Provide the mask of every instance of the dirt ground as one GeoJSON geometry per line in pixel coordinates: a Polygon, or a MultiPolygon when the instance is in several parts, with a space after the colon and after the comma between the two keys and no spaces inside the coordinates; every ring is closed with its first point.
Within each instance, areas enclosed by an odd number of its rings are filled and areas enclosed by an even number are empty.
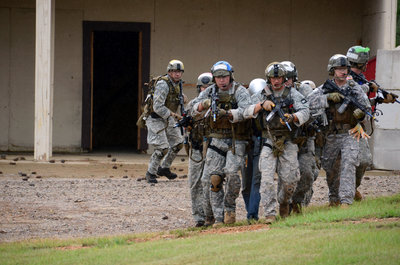
{"type": "MultiPolygon", "coordinates": [[[[0,242],[5,242],[36,238],[65,238],[128,234],[161,231],[192,227],[194,223],[191,214],[191,206],[187,175],[188,158],[184,156],[178,156],[171,169],[179,175],[174,181],[159,177],[159,184],[148,184],[144,179],[149,155],[118,153],[97,153],[95,154],[69,155],[55,155],[50,162],[34,162],[32,154],[3,154],[0,161],[0,242]]],[[[386,171],[368,171],[359,191],[366,197],[371,197],[396,194],[400,192],[400,172],[386,171]]],[[[314,194],[311,205],[328,204],[328,191],[323,171],[314,185],[314,194]]],[[[237,199],[237,220],[244,220],[246,216],[242,196],[237,199]]],[[[260,217],[264,212],[260,207],[260,217]]]]}

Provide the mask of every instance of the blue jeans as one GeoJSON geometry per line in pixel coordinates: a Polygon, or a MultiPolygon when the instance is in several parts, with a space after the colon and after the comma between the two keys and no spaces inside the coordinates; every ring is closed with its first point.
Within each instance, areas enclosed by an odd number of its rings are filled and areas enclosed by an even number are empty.
{"type": "Polygon", "coordinates": [[[247,220],[253,219],[258,220],[258,216],[260,200],[261,196],[259,190],[260,190],[261,174],[259,170],[259,159],[261,147],[261,138],[255,137],[253,135],[253,144],[248,154],[248,158],[247,167],[243,170],[242,179],[242,195],[244,200],[247,213],[247,220]]]}

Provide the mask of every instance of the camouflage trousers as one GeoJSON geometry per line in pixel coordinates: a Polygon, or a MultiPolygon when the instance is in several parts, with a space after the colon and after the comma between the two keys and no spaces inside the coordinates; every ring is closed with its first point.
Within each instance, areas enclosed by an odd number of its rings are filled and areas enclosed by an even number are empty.
{"type": "Polygon", "coordinates": [[[326,141],[323,152],[322,161],[322,166],[326,172],[329,191],[329,199],[331,203],[341,203],[352,204],[354,199],[355,191],[355,176],[356,166],[358,166],[358,161],[359,145],[356,139],[347,133],[341,134],[331,134],[326,137],[326,141]]]}
{"type": "Polygon", "coordinates": [[[202,177],[202,181],[204,197],[204,203],[203,207],[206,218],[215,218],[216,222],[223,222],[224,215],[224,211],[235,212],[236,208],[236,200],[239,195],[241,184],[240,178],[238,173],[244,165],[245,159],[245,151],[247,143],[246,141],[235,141],[234,146],[235,149],[233,153],[232,139],[221,139],[213,138],[207,150],[206,160],[202,177]],[[211,175],[217,173],[225,176],[224,178],[225,186],[217,192],[211,191],[211,175]],[[219,152],[209,147],[214,146],[219,152]]]}
{"type": "Polygon", "coordinates": [[[359,166],[356,167],[356,188],[358,188],[361,184],[362,179],[368,167],[372,166],[372,155],[370,149],[369,144],[367,139],[360,139],[359,142],[359,152],[358,154],[359,166]]]}
{"type": "Polygon", "coordinates": [[[204,200],[203,190],[202,186],[201,179],[203,172],[204,164],[205,160],[202,157],[202,151],[197,149],[191,148],[191,154],[189,160],[189,166],[188,170],[190,191],[192,208],[192,215],[196,223],[197,222],[205,222],[205,216],[203,208],[204,200]]]}
{"type": "Polygon", "coordinates": [[[171,165],[177,154],[182,147],[183,139],[179,128],[173,128],[176,122],[171,116],[166,120],[159,118],[154,118],[150,117],[146,120],[147,132],[148,130],[147,139],[147,143],[155,148],[153,153],[152,153],[148,167],[148,172],[155,175],[159,166],[166,168],[170,168],[171,165]]]}
{"type": "MultiPolygon", "coordinates": [[[[299,167],[297,155],[298,151],[298,146],[290,141],[286,142],[283,154],[279,157],[275,157],[270,147],[264,145],[261,152],[260,157],[259,168],[261,172],[261,184],[260,188],[261,198],[261,203],[264,208],[264,216],[276,216],[277,203],[281,204],[290,203],[300,177],[298,173],[299,167]],[[278,181],[277,188],[274,182],[274,176],[276,172],[278,176],[278,181]]],[[[268,138],[268,144],[272,144],[268,138]]]]}
{"type": "Polygon", "coordinates": [[[298,204],[307,205],[311,199],[312,191],[313,184],[317,177],[318,177],[319,171],[317,167],[315,156],[315,150],[314,137],[309,137],[306,142],[304,146],[301,147],[298,154],[299,168],[300,179],[297,184],[296,189],[294,193],[292,198],[293,202],[298,204]]]}

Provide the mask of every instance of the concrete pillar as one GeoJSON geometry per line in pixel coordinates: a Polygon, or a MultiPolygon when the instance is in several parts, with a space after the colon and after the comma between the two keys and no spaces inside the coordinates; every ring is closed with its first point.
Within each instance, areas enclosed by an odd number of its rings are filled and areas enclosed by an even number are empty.
{"type": "MultiPolygon", "coordinates": [[[[370,140],[371,146],[371,151],[373,155],[373,159],[374,167],[378,169],[400,170],[400,104],[395,103],[393,104],[382,104],[378,105],[378,109],[383,111],[383,115],[376,117],[380,121],[375,123],[375,130],[370,140]]],[[[400,95],[400,48],[392,50],[378,50],[376,70],[376,80],[386,91],[400,95]]]]}
{"type": "Polygon", "coordinates": [[[42,161],[48,160],[52,155],[52,129],[53,107],[54,70],[54,24],[55,0],[36,0],[36,24],[35,79],[35,121],[34,144],[34,159],[42,161]]]}

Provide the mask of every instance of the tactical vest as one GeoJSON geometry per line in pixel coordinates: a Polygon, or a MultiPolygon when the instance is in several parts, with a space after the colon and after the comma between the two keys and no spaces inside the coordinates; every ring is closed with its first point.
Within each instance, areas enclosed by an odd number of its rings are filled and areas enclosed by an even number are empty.
{"type": "MultiPolygon", "coordinates": [[[[329,132],[344,133],[348,131],[348,130],[352,128],[358,123],[357,119],[353,115],[353,111],[356,109],[353,104],[349,104],[344,112],[341,114],[337,111],[343,103],[341,102],[337,103],[331,102],[333,101],[328,101],[329,106],[326,111],[327,116],[329,121],[329,132]]],[[[343,89],[351,89],[356,84],[352,81],[343,89]]]]}
{"type": "MultiPolygon", "coordinates": [[[[164,106],[165,105],[170,111],[174,112],[177,112],[179,105],[179,95],[180,91],[179,84],[173,84],[167,74],[163,76],[162,76],[157,80],[163,80],[167,83],[169,88],[169,92],[166,98],[164,106]]],[[[158,116],[154,111],[152,107],[152,116],[158,116]]]]}
{"type": "MultiPolygon", "coordinates": [[[[280,137],[285,136],[286,138],[290,137],[293,138],[295,130],[289,131],[286,125],[281,123],[278,113],[275,114],[271,121],[267,124],[266,118],[271,113],[267,111],[263,111],[263,115],[258,115],[262,119],[260,122],[263,130],[262,135],[265,138],[269,138],[270,134],[275,137],[280,137]]],[[[282,109],[284,113],[290,113],[290,114],[294,113],[293,104],[293,100],[290,93],[290,88],[285,87],[283,93],[281,97],[275,97],[275,104],[283,101],[282,109]]],[[[265,95],[265,89],[261,93],[264,94],[264,98],[271,101],[274,101],[271,95],[265,95]]]]}
{"type": "Polygon", "coordinates": [[[207,124],[208,124],[204,119],[200,119],[202,120],[195,121],[190,131],[190,140],[192,147],[193,148],[199,150],[201,149],[204,137],[207,137],[207,124]]]}
{"type": "MultiPolygon", "coordinates": [[[[247,120],[240,122],[235,123],[231,123],[227,115],[218,117],[216,122],[213,122],[211,114],[209,120],[209,136],[215,138],[231,138],[237,140],[251,140],[251,120],[247,120]]],[[[236,88],[235,89],[234,94],[223,93],[219,93],[218,108],[223,109],[227,111],[233,109],[237,109],[238,105],[235,98],[236,88]]]]}

